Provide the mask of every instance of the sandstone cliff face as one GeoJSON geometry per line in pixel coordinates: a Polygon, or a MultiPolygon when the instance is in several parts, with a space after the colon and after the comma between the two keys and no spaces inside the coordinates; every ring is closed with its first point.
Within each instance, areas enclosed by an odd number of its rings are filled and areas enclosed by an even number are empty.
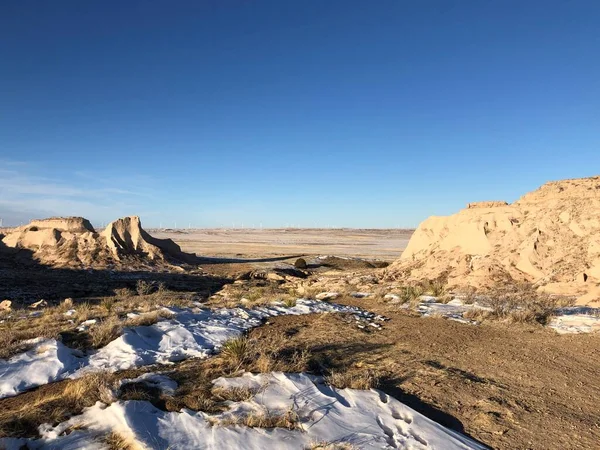
{"type": "Polygon", "coordinates": [[[546,291],[580,296],[580,304],[600,299],[600,177],[549,182],[510,205],[500,202],[483,202],[448,217],[432,217],[424,221],[415,232],[401,258],[389,267],[387,274],[392,277],[402,273],[413,279],[432,278],[447,276],[450,284],[456,286],[486,286],[509,281],[529,281],[546,291]]]}
{"type": "Polygon", "coordinates": [[[173,241],[155,239],[142,228],[139,217],[133,216],[119,219],[109,224],[103,232],[97,233],[88,220],[78,217],[35,220],[29,224],[12,230],[1,240],[4,246],[18,250],[25,249],[31,252],[32,258],[43,264],[59,267],[87,267],[100,268],[118,265],[126,261],[129,263],[135,260],[142,263],[172,260],[183,262],[192,262],[195,257],[181,252],[180,248],[173,241]]]}

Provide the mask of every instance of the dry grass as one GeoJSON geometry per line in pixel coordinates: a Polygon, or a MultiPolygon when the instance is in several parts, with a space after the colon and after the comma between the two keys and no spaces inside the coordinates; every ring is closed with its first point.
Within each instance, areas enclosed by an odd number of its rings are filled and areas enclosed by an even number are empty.
{"type": "Polygon", "coordinates": [[[107,297],[103,298],[100,304],[100,305],[106,312],[106,313],[110,315],[113,311],[115,306],[116,301],[115,298],[111,297],[107,297]]]}
{"type": "Polygon", "coordinates": [[[368,370],[356,373],[340,372],[333,372],[325,377],[325,382],[334,387],[340,389],[344,389],[348,388],[353,389],[367,390],[375,388],[379,385],[379,377],[375,371],[368,370]]]}
{"type": "Polygon", "coordinates": [[[93,317],[93,307],[89,303],[85,302],[80,304],[75,308],[76,310],[76,318],[81,322],[85,321],[93,317]]]}
{"type": "Polygon", "coordinates": [[[358,450],[358,448],[349,443],[341,442],[337,442],[333,443],[329,442],[316,442],[310,444],[305,450],[358,450]]]}
{"type": "Polygon", "coordinates": [[[103,441],[107,446],[107,450],[142,450],[143,447],[138,444],[133,437],[127,436],[124,434],[114,431],[103,437],[103,441]]]}
{"type": "Polygon", "coordinates": [[[154,283],[144,280],[137,280],[136,285],[136,293],[140,296],[145,296],[151,294],[154,289],[154,283]]]}
{"type": "Polygon", "coordinates": [[[211,391],[214,399],[217,401],[231,401],[233,402],[248,401],[255,397],[259,390],[246,387],[233,387],[229,388],[215,387],[211,391]]]}
{"type": "Polygon", "coordinates": [[[30,437],[37,436],[37,428],[43,423],[57,423],[65,420],[72,415],[81,413],[84,408],[94,405],[98,400],[108,404],[115,400],[113,393],[113,380],[111,375],[101,372],[90,374],[78,379],[65,381],[46,386],[36,391],[27,392],[4,403],[3,408],[0,412],[0,437],[30,437]]]}
{"type": "Polygon", "coordinates": [[[475,308],[464,313],[464,317],[475,321],[498,320],[510,323],[521,323],[546,325],[556,313],[558,307],[572,305],[572,299],[566,297],[554,296],[538,292],[531,284],[524,283],[503,286],[486,292],[481,302],[486,304],[492,311],[475,308]]]}
{"type": "Polygon", "coordinates": [[[229,340],[223,344],[221,352],[222,358],[232,365],[239,367],[244,361],[247,355],[248,345],[248,338],[244,336],[240,336],[229,340]]]}
{"type": "Polygon", "coordinates": [[[283,304],[287,307],[295,307],[297,303],[297,299],[296,298],[291,296],[288,296],[283,299],[283,304]]]}
{"type": "Polygon", "coordinates": [[[134,292],[129,288],[124,287],[126,288],[118,288],[114,290],[114,293],[118,300],[124,300],[128,299],[134,295],[134,292]]]}
{"type": "Polygon", "coordinates": [[[74,324],[69,322],[69,318],[64,315],[60,306],[54,308],[50,307],[41,310],[42,314],[36,317],[26,316],[19,318],[15,312],[10,317],[6,317],[0,327],[0,359],[7,359],[19,353],[29,350],[35,344],[24,342],[36,338],[57,338],[61,331],[74,328],[74,324]]]}
{"type": "Polygon", "coordinates": [[[300,429],[299,418],[296,412],[291,408],[283,413],[270,412],[269,410],[253,412],[241,415],[231,415],[221,419],[213,421],[213,425],[223,427],[235,425],[245,426],[251,428],[263,428],[267,429],[274,428],[284,428],[289,430],[300,429]]]}
{"type": "Polygon", "coordinates": [[[424,291],[437,298],[443,297],[446,293],[445,284],[440,280],[434,280],[428,281],[424,284],[424,291]]]}
{"type": "Polygon", "coordinates": [[[477,298],[477,289],[473,286],[469,286],[465,288],[464,288],[462,292],[462,300],[464,304],[474,304],[477,298]]]}
{"type": "Polygon", "coordinates": [[[160,309],[162,310],[157,310],[147,313],[140,314],[139,316],[127,319],[124,323],[124,326],[131,327],[144,326],[148,326],[152,325],[156,323],[162,319],[170,319],[174,317],[174,315],[171,311],[164,309],[160,309]]]}
{"type": "Polygon", "coordinates": [[[88,332],[91,342],[93,348],[99,348],[104,346],[116,339],[121,335],[123,330],[121,321],[115,316],[110,316],[97,324],[91,326],[88,332]]]}

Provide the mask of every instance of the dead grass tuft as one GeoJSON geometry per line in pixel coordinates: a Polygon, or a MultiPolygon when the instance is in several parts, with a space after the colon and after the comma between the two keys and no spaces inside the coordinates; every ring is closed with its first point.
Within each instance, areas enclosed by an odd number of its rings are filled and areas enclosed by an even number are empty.
{"type": "Polygon", "coordinates": [[[108,404],[115,400],[113,392],[113,380],[111,375],[103,372],[95,372],[78,379],[65,381],[45,386],[38,390],[24,393],[20,397],[23,401],[10,403],[11,406],[0,411],[0,437],[33,437],[38,435],[38,427],[43,423],[57,423],[65,420],[72,415],[78,414],[86,407],[92,406],[98,401],[108,404]]]}
{"type": "Polygon", "coordinates": [[[246,387],[235,387],[229,388],[215,387],[211,390],[213,397],[216,401],[229,401],[236,402],[252,400],[259,391],[259,390],[246,387]]]}
{"type": "Polygon", "coordinates": [[[137,295],[141,296],[145,296],[151,294],[154,289],[154,284],[151,282],[144,280],[139,279],[141,280],[137,280],[136,287],[136,291],[137,295]]]}
{"type": "Polygon", "coordinates": [[[229,340],[223,344],[221,354],[224,359],[231,364],[239,367],[244,361],[247,355],[248,345],[248,338],[245,336],[240,336],[229,340]]]}
{"type": "Polygon", "coordinates": [[[103,440],[106,445],[108,450],[141,450],[142,448],[135,440],[133,437],[130,437],[118,432],[114,431],[103,437],[103,440]]]}
{"type": "Polygon", "coordinates": [[[291,296],[288,296],[283,299],[283,304],[287,307],[295,307],[297,303],[297,299],[296,298],[291,296]]]}
{"type": "Polygon", "coordinates": [[[491,308],[491,311],[476,309],[467,312],[462,316],[474,320],[500,320],[509,323],[521,323],[546,325],[555,314],[558,308],[572,303],[571,299],[538,292],[530,283],[521,283],[499,287],[487,292],[481,301],[491,308]]]}
{"type": "Polygon", "coordinates": [[[291,408],[283,413],[274,413],[267,410],[258,412],[252,412],[247,414],[236,416],[232,415],[214,422],[212,425],[224,427],[234,425],[240,425],[252,428],[263,428],[267,429],[274,428],[284,428],[289,430],[300,429],[299,418],[296,412],[291,408]]]}
{"type": "Polygon", "coordinates": [[[104,346],[116,339],[122,334],[122,325],[120,320],[115,316],[110,316],[99,323],[91,326],[88,332],[91,342],[93,348],[99,348],[104,346]]]}
{"type": "Polygon", "coordinates": [[[358,450],[358,448],[349,443],[341,442],[337,442],[333,443],[329,442],[316,442],[310,444],[305,450],[358,450]]]}
{"type": "Polygon", "coordinates": [[[152,325],[156,323],[162,319],[170,319],[174,317],[174,315],[171,311],[164,309],[160,309],[162,310],[157,310],[147,313],[140,314],[139,316],[127,319],[124,324],[124,326],[131,327],[144,326],[148,326],[152,325]]]}
{"type": "Polygon", "coordinates": [[[134,292],[129,288],[126,287],[122,288],[118,288],[113,291],[118,300],[124,300],[128,299],[134,295],[134,292]]]}
{"type": "Polygon", "coordinates": [[[344,389],[348,388],[352,389],[367,390],[375,388],[379,385],[379,376],[375,371],[365,370],[357,373],[339,372],[333,372],[324,378],[326,383],[338,389],[344,389]]]}

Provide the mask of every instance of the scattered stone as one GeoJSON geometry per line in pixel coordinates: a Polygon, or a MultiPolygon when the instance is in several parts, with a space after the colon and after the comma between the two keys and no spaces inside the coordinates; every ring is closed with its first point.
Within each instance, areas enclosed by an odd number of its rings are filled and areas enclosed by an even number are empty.
{"type": "Polygon", "coordinates": [[[324,292],[317,294],[315,298],[318,300],[333,300],[339,297],[340,294],[337,292],[324,292]]]}
{"type": "Polygon", "coordinates": [[[11,309],[12,301],[6,299],[1,302],[0,303],[0,311],[11,311],[11,309]]]}
{"type": "Polygon", "coordinates": [[[46,301],[43,299],[40,300],[30,305],[29,304],[29,308],[34,309],[45,307],[48,305],[46,301]]]}
{"type": "Polygon", "coordinates": [[[301,269],[307,269],[308,266],[305,259],[303,258],[299,258],[295,261],[294,265],[296,268],[301,269]]]}
{"type": "Polygon", "coordinates": [[[268,280],[275,281],[285,281],[285,278],[282,276],[278,274],[273,272],[269,272],[266,277],[268,280]]]}

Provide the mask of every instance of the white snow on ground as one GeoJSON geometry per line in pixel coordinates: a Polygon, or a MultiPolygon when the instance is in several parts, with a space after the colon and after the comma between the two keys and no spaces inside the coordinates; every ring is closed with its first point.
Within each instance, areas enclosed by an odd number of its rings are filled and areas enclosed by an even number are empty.
{"type": "MultiPolygon", "coordinates": [[[[578,333],[588,333],[600,331],[600,308],[594,308],[582,306],[567,307],[559,308],[556,315],[547,326],[561,334],[578,333]]],[[[468,324],[477,324],[477,321],[464,318],[463,314],[467,311],[475,308],[490,311],[492,309],[477,302],[470,304],[465,304],[458,297],[445,304],[437,302],[437,298],[432,296],[423,295],[417,308],[418,312],[424,317],[435,315],[439,315],[445,318],[468,324]]],[[[400,300],[399,296],[392,294],[387,294],[384,298],[388,299],[392,303],[396,303],[400,300]]],[[[408,303],[400,306],[402,307],[409,308],[408,303]]]]}
{"type": "Polygon", "coordinates": [[[49,340],[36,339],[34,347],[26,352],[7,360],[0,360],[0,398],[15,395],[30,388],[38,386],[63,378],[63,374],[76,370],[83,360],[81,352],[66,347],[60,342],[53,339],[49,340]]]}
{"type": "Polygon", "coordinates": [[[0,398],[11,396],[37,386],[61,379],[78,377],[91,370],[102,370],[117,371],[150,364],[175,362],[192,357],[205,357],[219,350],[220,346],[229,339],[261,324],[264,319],[281,315],[299,315],[313,313],[342,312],[361,313],[359,308],[299,298],[295,307],[285,307],[282,303],[251,309],[238,308],[211,310],[178,310],[172,319],[161,321],[153,325],[127,328],[121,336],[102,348],[86,357],[82,357],[81,353],[65,346],[53,339],[39,342],[34,349],[7,360],[0,360],[0,398]]]}
{"type": "Polygon", "coordinates": [[[477,322],[464,318],[463,315],[468,310],[477,308],[480,309],[490,310],[491,309],[477,303],[469,304],[464,304],[461,300],[456,298],[445,304],[443,303],[438,303],[436,297],[428,296],[421,296],[421,302],[418,306],[418,310],[421,315],[425,317],[436,315],[441,315],[445,318],[463,323],[472,324],[477,322]]]}
{"type": "MultiPolygon", "coordinates": [[[[40,427],[42,439],[28,441],[29,448],[88,449],[100,448],[103,436],[114,431],[148,448],[157,449],[256,449],[299,450],[318,442],[350,444],[359,449],[482,449],[486,447],[458,433],[441,426],[396,400],[377,390],[365,391],[333,388],[322,383],[321,379],[304,374],[273,373],[256,375],[246,374],[241,377],[215,380],[215,385],[225,388],[248,387],[259,391],[251,401],[231,402],[227,411],[214,415],[184,409],[179,412],[165,412],[144,401],[117,402],[107,407],[99,403],[67,421],[56,426],[44,425],[40,427]],[[219,426],[220,420],[243,417],[249,414],[265,414],[280,415],[291,412],[298,416],[300,429],[290,430],[282,428],[250,428],[240,425],[219,426]],[[75,429],[69,434],[64,432],[75,429]]],[[[26,440],[0,440],[10,450],[18,448],[26,440]]]]}
{"type": "Polygon", "coordinates": [[[554,329],[559,333],[563,334],[570,333],[588,333],[598,331],[600,331],[600,308],[596,308],[577,306],[575,307],[568,307],[559,309],[557,317],[553,318],[548,326],[554,329]]]}

